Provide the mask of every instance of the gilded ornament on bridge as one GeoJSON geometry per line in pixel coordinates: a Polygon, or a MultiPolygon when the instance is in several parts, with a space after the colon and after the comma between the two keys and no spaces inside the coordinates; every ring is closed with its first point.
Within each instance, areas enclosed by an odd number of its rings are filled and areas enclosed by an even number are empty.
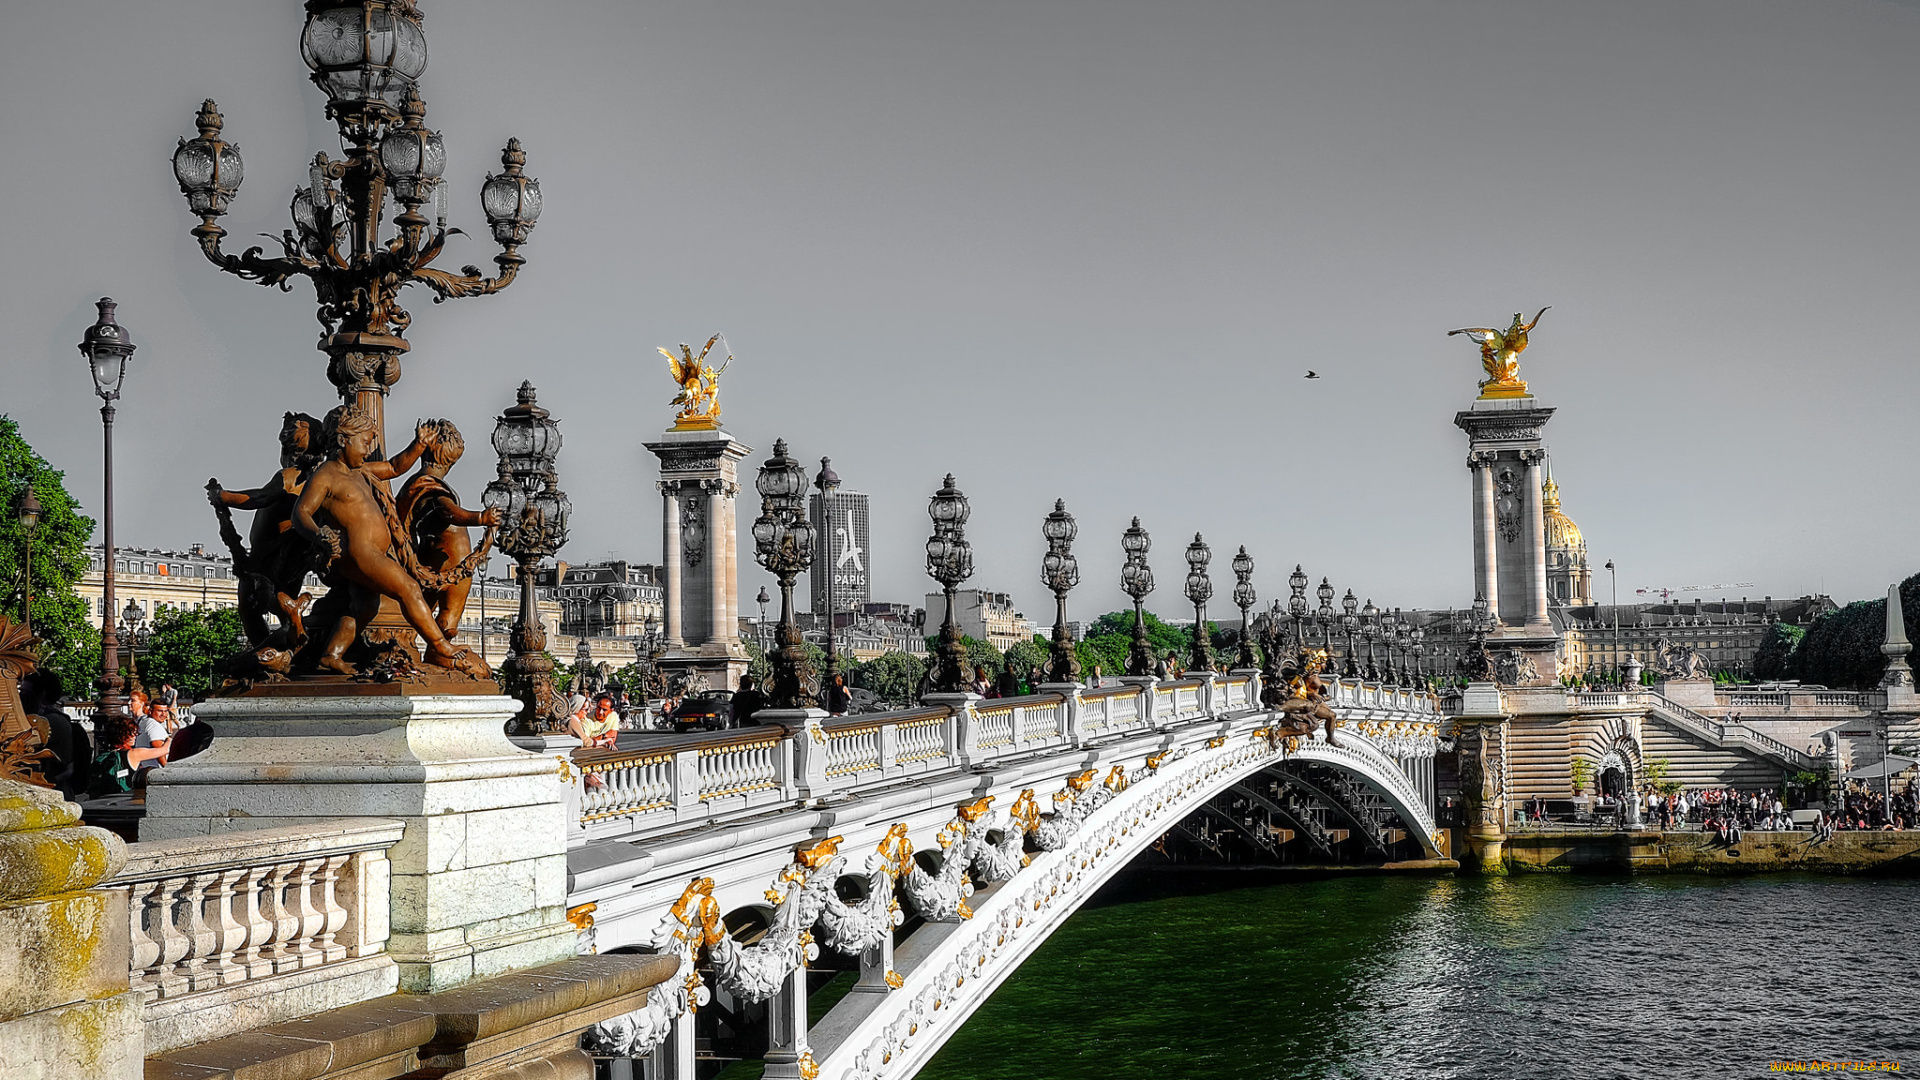
{"type": "Polygon", "coordinates": [[[719,428],[718,378],[733,359],[723,335],[717,334],[709,338],[696,355],[692,346],[681,343],[679,357],[665,347],[657,350],[668,359],[671,376],[680,387],[680,392],[669,404],[679,407],[673,430],[713,430],[719,428]],[[716,370],[709,361],[715,357],[724,357],[716,370]]]}
{"type": "Polygon", "coordinates": [[[1527,385],[1518,375],[1518,357],[1528,347],[1528,335],[1551,305],[1542,308],[1531,322],[1523,322],[1521,313],[1515,313],[1511,325],[1503,330],[1488,328],[1461,328],[1448,331],[1448,336],[1464,334],[1480,346],[1483,366],[1487,377],[1479,383],[1481,399],[1516,398],[1528,396],[1527,385]]]}

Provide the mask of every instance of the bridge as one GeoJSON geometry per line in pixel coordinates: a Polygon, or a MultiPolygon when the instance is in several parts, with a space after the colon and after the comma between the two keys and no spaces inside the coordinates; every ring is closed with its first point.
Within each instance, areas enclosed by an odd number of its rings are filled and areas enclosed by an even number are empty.
{"type": "Polygon", "coordinates": [[[987,700],[961,694],[911,710],[741,731],[654,747],[574,752],[569,763],[584,774],[575,790],[568,901],[599,952],[662,951],[679,957],[678,991],[589,1032],[586,1044],[606,1058],[652,1060],[651,1077],[693,1078],[696,1046],[763,1039],[769,1076],[910,1077],[993,989],[1112,875],[1172,831],[1216,839],[1227,833],[1276,856],[1288,844],[1325,858],[1452,866],[1433,816],[1433,762],[1443,719],[1431,694],[1344,679],[1330,689],[1339,718],[1334,736],[1277,737],[1251,671],[1230,675],[987,700]],[[808,986],[844,969],[855,985],[814,1027],[806,1025],[808,986]]]}

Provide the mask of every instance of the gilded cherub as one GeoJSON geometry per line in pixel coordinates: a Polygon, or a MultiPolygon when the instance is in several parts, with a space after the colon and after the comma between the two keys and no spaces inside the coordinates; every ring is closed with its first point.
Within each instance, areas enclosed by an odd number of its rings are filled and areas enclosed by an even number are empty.
{"type": "Polygon", "coordinates": [[[681,388],[680,393],[669,404],[681,407],[675,418],[677,428],[707,428],[717,426],[720,414],[717,381],[733,358],[722,334],[717,334],[709,338],[696,357],[690,344],[681,343],[679,357],[665,347],[657,350],[668,359],[671,375],[681,388]],[[725,358],[718,370],[711,367],[707,359],[714,354],[716,345],[725,358]]]}
{"type": "Polygon", "coordinates": [[[1514,313],[1512,324],[1503,331],[1490,328],[1461,328],[1448,331],[1448,336],[1466,334],[1481,347],[1483,365],[1488,377],[1479,384],[1483,390],[1491,386],[1524,388],[1525,384],[1518,377],[1517,357],[1528,347],[1528,334],[1550,305],[1542,308],[1531,322],[1523,322],[1521,313],[1514,313]]]}

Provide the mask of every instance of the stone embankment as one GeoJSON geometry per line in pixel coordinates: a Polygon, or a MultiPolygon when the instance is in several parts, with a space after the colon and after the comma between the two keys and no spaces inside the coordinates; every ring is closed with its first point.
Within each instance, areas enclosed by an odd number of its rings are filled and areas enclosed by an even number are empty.
{"type": "Polygon", "coordinates": [[[1721,844],[1711,833],[1647,830],[1610,832],[1566,831],[1510,833],[1505,846],[1508,865],[1514,871],[1626,870],[1638,872],[1745,873],[1786,871],[1920,873],[1920,831],[1888,832],[1839,832],[1822,841],[1810,832],[1745,832],[1737,844],[1721,844]]]}

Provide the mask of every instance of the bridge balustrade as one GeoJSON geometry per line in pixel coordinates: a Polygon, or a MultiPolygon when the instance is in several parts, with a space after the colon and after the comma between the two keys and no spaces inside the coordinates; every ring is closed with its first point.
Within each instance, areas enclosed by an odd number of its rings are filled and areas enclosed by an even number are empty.
{"type": "Polygon", "coordinates": [[[311,1012],[392,993],[398,977],[386,955],[390,910],[388,850],[401,839],[405,826],[399,821],[359,818],[128,845],[129,861],[104,887],[122,886],[131,892],[129,970],[132,988],[147,991],[147,1052],[154,1053],[311,1012]]]}

